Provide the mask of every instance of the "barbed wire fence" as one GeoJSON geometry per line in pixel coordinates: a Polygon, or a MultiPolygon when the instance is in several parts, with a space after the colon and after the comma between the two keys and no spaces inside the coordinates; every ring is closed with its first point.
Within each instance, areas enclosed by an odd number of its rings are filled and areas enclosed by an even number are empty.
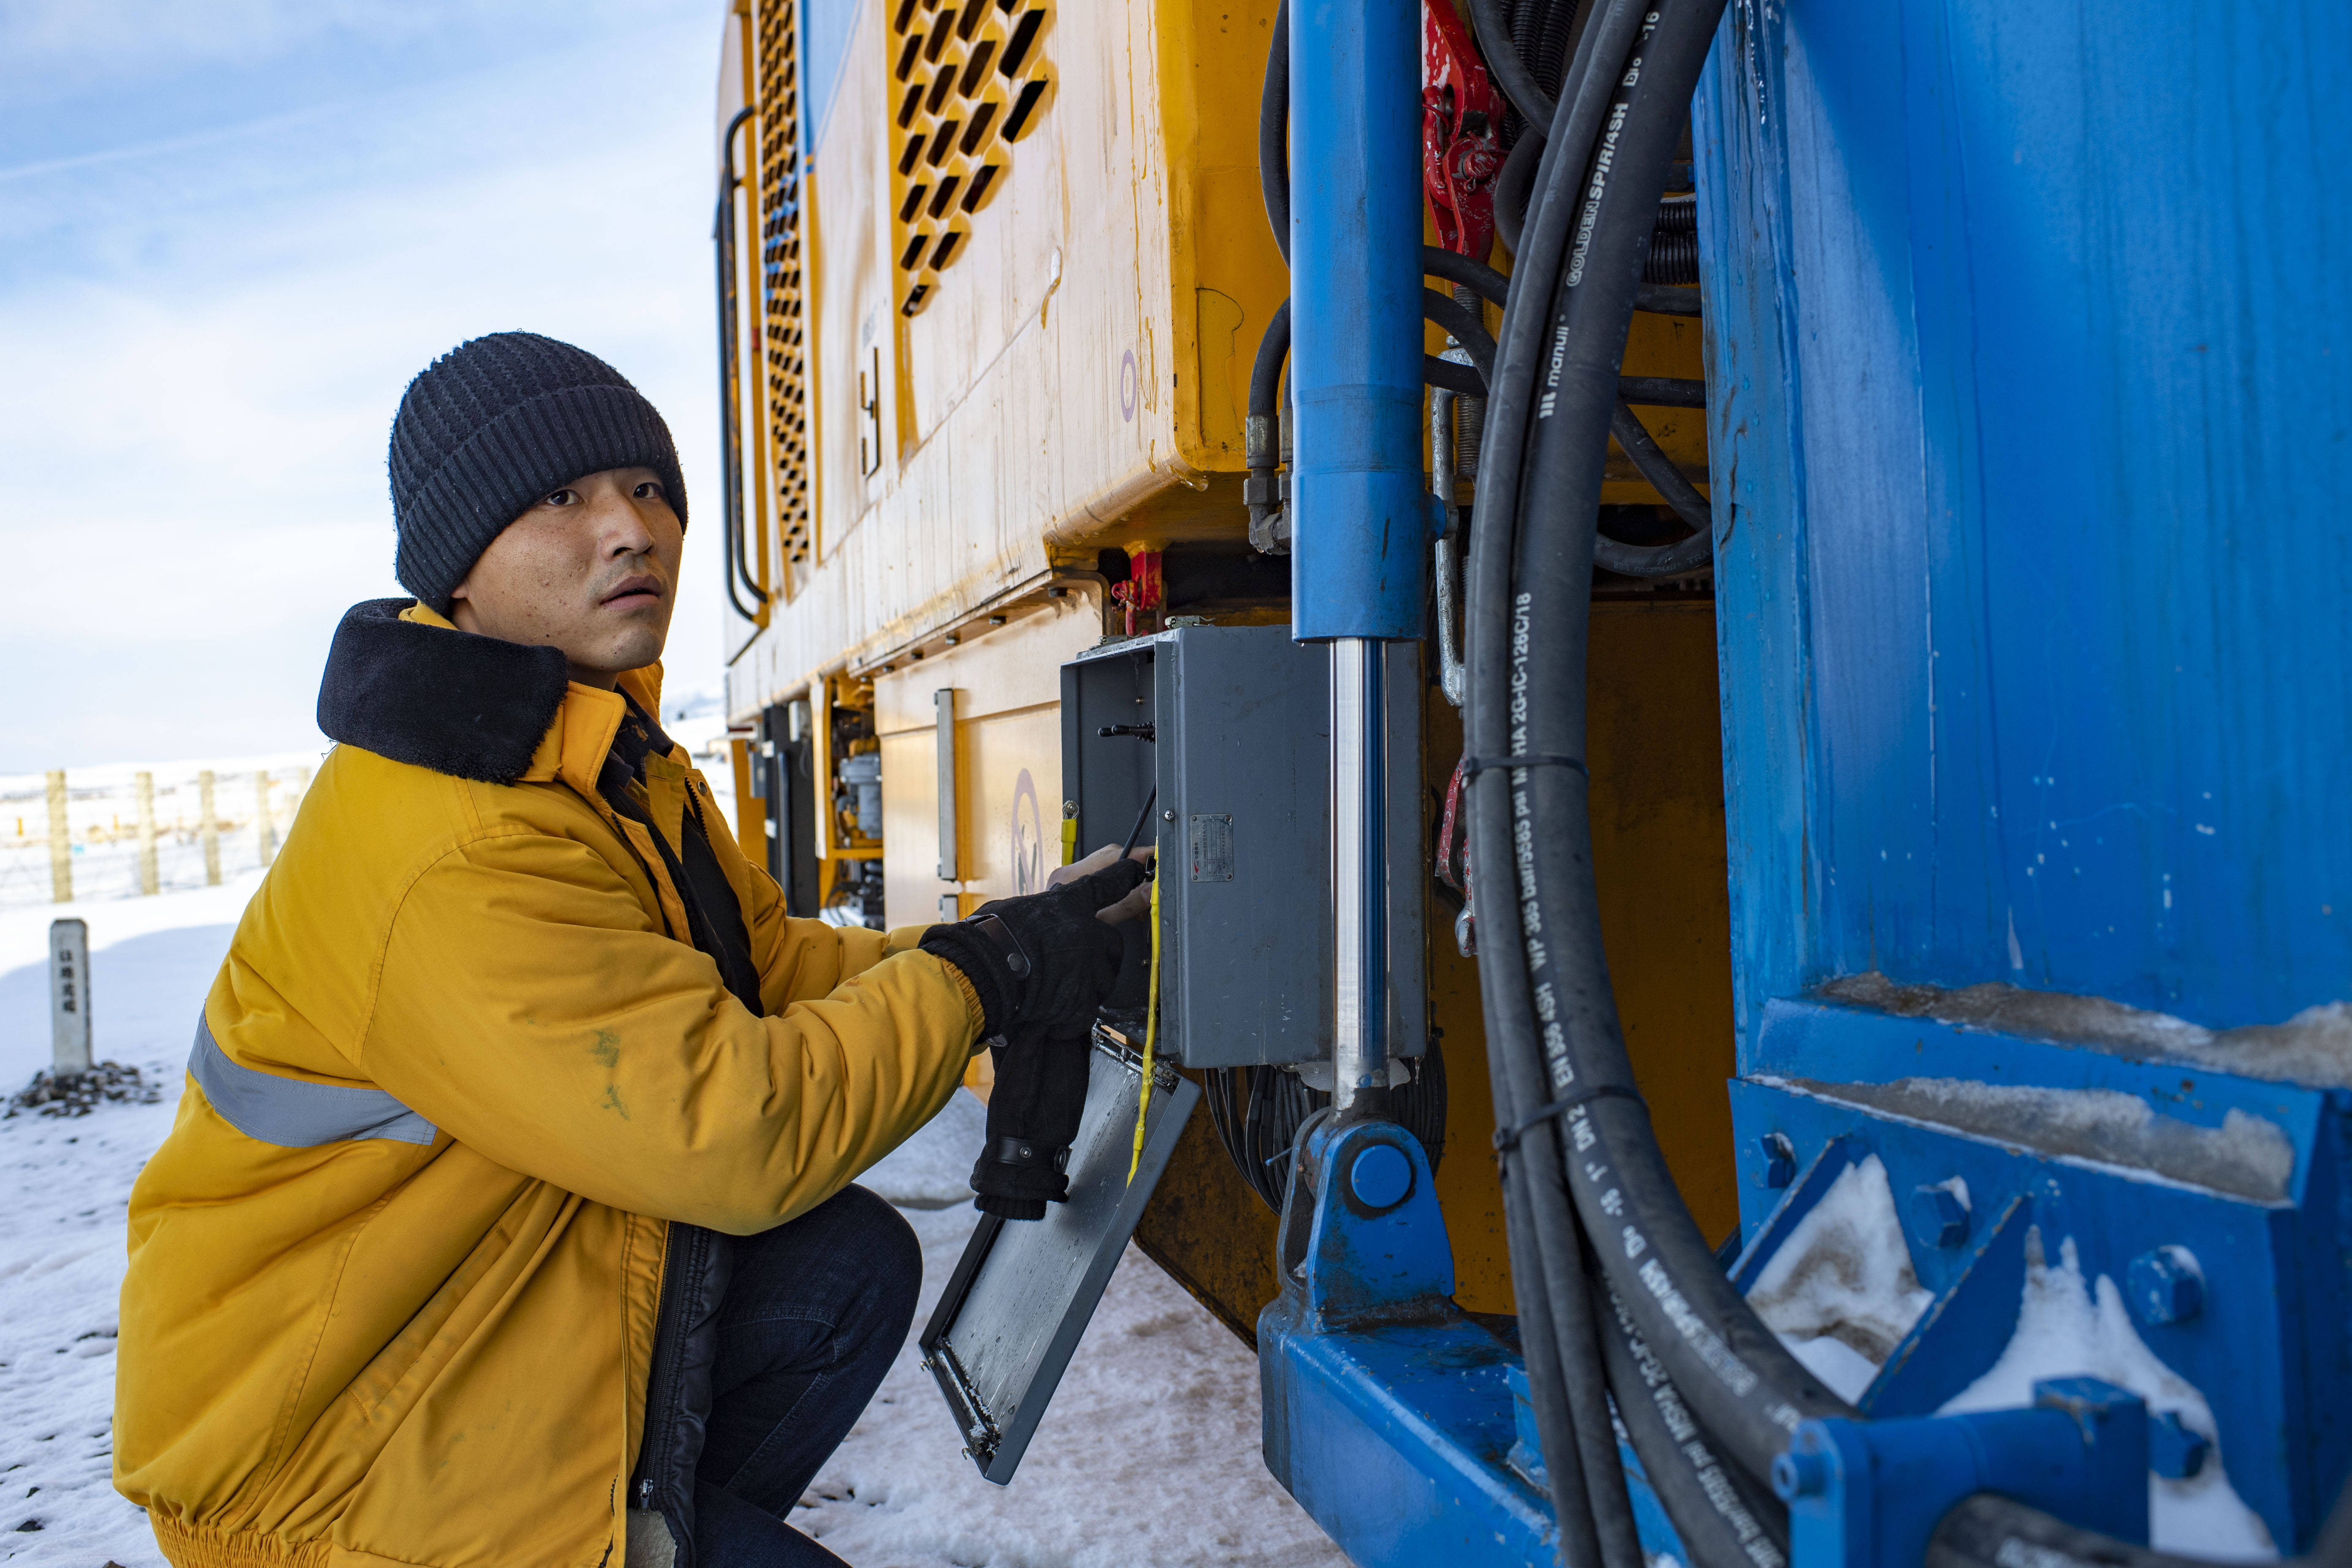
{"type": "Polygon", "coordinates": [[[162,764],[145,769],[113,766],[0,777],[0,906],[133,897],[215,885],[268,864],[299,807],[318,760],[314,754],[293,753],[212,764],[162,764]]]}

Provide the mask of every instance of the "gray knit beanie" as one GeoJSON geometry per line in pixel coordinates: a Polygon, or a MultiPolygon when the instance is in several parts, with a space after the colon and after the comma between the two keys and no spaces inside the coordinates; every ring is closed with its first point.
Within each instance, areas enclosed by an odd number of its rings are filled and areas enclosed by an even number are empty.
{"type": "Polygon", "coordinates": [[[588,474],[625,466],[650,468],[661,479],[683,527],[688,507],[675,445],[660,415],[619,373],[583,349],[530,332],[501,332],[471,340],[439,358],[412,381],[404,394],[392,430],[388,465],[397,533],[395,576],[404,586],[441,615],[449,614],[452,592],[497,535],[543,495],[588,474]]]}

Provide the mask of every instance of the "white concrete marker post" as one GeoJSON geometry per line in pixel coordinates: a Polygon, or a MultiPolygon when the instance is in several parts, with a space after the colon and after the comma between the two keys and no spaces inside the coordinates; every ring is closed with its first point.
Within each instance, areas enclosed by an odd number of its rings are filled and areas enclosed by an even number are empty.
{"type": "Polygon", "coordinates": [[[87,922],[79,919],[55,920],[50,926],[50,958],[53,1033],[53,1074],[58,1077],[86,1073],[92,1067],[92,1050],[89,950],[87,922]]]}

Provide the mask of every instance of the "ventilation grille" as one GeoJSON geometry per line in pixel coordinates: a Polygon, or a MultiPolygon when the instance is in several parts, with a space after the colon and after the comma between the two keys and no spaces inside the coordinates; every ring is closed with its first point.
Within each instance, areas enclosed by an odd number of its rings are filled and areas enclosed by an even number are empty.
{"type": "Polygon", "coordinates": [[[970,249],[971,225],[1003,188],[1014,144],[1033,132],[1051,100],[1053,79],[1043,57],[1050,19],[1047,6],[1035,0],[894,0],[890,45],[895,273],[900,310],[911,317],[935,297],[941,275],[970,249]]]}
{"type": "Polygon", "coordinates": [[[797,0],[765,0],[758,8],[757,63],[761,135],[758,195],[761,321],[780,542],[788,582],[804,566],[812,548],[803,253],[797,0]]]}

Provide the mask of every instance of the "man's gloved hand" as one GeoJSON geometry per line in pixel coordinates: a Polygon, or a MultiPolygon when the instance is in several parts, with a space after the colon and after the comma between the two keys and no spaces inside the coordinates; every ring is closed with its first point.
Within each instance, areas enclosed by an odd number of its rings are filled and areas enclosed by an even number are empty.
{"type": "Polygon", "coordinates": [[[1087,1093],[1091,1056],[1088,1022],[1055,1028],[1055,1033],[1016,1028],[1008,1043],[992,1047],[995,1075],[987,1107],[986,1142],[970,1178],[979,1210],[1011,1219],[1034,1221],[1044,1218],[1046,1203],[1066,1201],[1069,1185],[1064,1167],[1069,1149],[1078,1133],[1087,1093]]]}
{"type": "Polygon", "coordinates": [[[955,965],[973,986],[983,1008],[982,1037],[1036,1037],[1041,1031],[1084,1036],[1093,1013],[1116,982],[1123,943],[1107,916],[1148,878],[1137,860],[1116,858],[1104,868],[1067,880],[1036,894],[992,901],[963,921],[929,927],[919,946],[955,965]]]}
{"type": "Polygon", "coordinates": [[[1117,847],[1106,847],[1072,866],[1056,868],[1042,894],[989,903],[966,921],[931,928],[921,946],[958,965],[982,997],[986,1034],[1003,1037],[992,1049],[994,1080],[988,1101],[986,1142],[971,1177],[978,1209],[1007,1219],[1042,1220],[1047,1203],[1066,1200],[1068,1184],[1064,1166],[1079,1129],[1088,1083],[1092,1016],[1116,983],[1123,945],[1116,924],[1149,909],[1148,876],[1139,858],[1126,858],[1117,847]]]}

